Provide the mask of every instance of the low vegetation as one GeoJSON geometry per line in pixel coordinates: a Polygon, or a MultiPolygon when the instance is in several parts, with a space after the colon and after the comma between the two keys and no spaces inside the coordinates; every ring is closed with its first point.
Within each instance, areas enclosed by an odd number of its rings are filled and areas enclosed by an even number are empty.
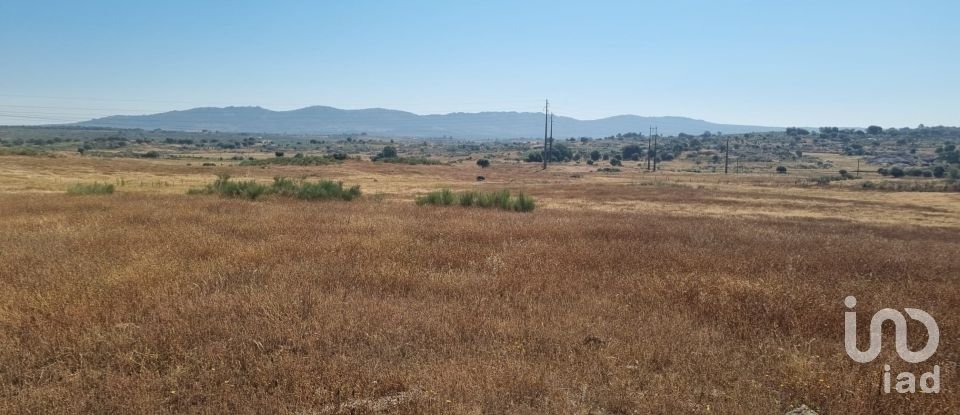
{"type": "Polygon", "coordinates": [[[392,157],[388,158],[378,158],[374,160],[378,162],[399,164],[414,165],[437,165],[442,164],[440,161],[423,157],[392,157]]]}
{"type": "Polygon", "coordinates": [[[256,166],[279,165],[284,166],[288,165],[293,166],[319,166],[333,164],[339,161],[332,156],[307,156],[299,155],[292,157],[279,157],[249,160],[245,160],[240,163],[241,166],[256,166]]]}
{"type": "Polygon", "coordinates": [[[72,185],[67,188],[67,193],[73,195],[101,195],[114,193],[115,188],[114,184],[94,182],[95,183],[80,183],[72,185]]]}
{"type": "Polygon", "coordinates": [[[285,197],[291,197],[306,200],[338,200],[351,201],[361,195],[360,185],[345,187],[343,183],[326,180],[311,182],[302,179],[297,180],[281,177],[276,177],[271,185],[259,183],[253,180],[241,181],[233,181],[229,175],[221,174],[214,182],[201,189],[191,189],[188,194],[216,194],[224,197],[239,198],[254,200],[267,195],[275,195],[285,197]]]}
{"type": "Polygon", "coordinates": [[[448,189],[444,188],[416,198],[416,204],[421,205],[440,205],[444,206],[457,205],[465,207],[496,208],[520,212],[532,212],[535,208],[535,203],[532,197],[528,196],[521,192],[514,196],[507,190],[503,190],[492,192],[465,191],[456,193],[448,189]]]}

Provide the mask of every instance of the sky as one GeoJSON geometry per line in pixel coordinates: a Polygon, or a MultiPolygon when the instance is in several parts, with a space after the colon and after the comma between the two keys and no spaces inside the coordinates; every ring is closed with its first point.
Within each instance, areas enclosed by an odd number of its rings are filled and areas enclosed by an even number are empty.
{"type": "Polygon", "coordinates": [[[802,1],[780,0],[752,1],[415,1],[200,1],[42,1],[2,0],[0,8],[0,125],[69,122],[116,114],[142,114],[204,106],[258,106],[281,111],[319,104],[343,108],[392,108],[422,114],[489,111],[541,111],[546,97],[555,113],[588,120],[627,113],[646,116],[684,116],[716,122],[773,126],[914,127],[918,125],[960,125],[960,1],[802,1]]]}

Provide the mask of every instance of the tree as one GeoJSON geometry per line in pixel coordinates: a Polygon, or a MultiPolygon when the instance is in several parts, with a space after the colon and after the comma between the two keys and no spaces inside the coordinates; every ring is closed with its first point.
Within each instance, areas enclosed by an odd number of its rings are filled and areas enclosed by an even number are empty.
{"type": "Polygon", "coordinates": [[[275,154],[276,157],[281,158],[279,157],[284,157],[284,152],[280,151],[276,151],[275,154]]]}
{"type": "Polygon", "coordinates": [[[600,160],[601,156],[601,153],[597,150],[593,150],[590,154],[590,160],[595,161],[600,160]]]}
{"type": "Polygon", "coordinates": [[[872,125],[867,128],[866,132],[869,134],[874,135],[878,135],[883,133],[883,128],[879,126],[873,125],[872,125]]]}
{"type": "Polygon", "coordinates": [[[397,151],[395,147],[391,146],[385,146],[381,152],[380,155],[381,158],[393,158],[397,157],[397,151]]]}
{"type": "Polygon", "coordinates": [[[899,178],[903,177],[905,175],[905,171],[902,168],[898,167],[894,167],[889,170],[889,172],[892,177],[899,178]]]}
{"type": "Polygon", "coordinates": [[[613,158],[609,160],[609,162],[611,165],[612,166],[621,166],[622,164],[621,160],[616,158],[613,158]]]}
{"type": "Polygon", "coordinates": [[[85,151],[85,150],[83,147],[79,147],[77,150],[78,153],[82,156],[84,155],[85,151]]]}
{"type": "Polygon", "coordinates": [[[570,161],[573,157],[573,153],[571,149],[562,143],[558,143],[551,146],[547,153],[548,153],[548,160],[552,162],[559,162],[570,161]]]}
{"type": "Polygon", "coordinates": [[[784,166],[778,166],[776,169],[777,173],[782,174],[786,174],[787,172],[787,168],[784,166]]]}
{"type": "Polygon", "coordinates": [[[490,161],[486,159],[478,159],[476,163],[476,164],[482,168],[485,168],[490,166],[490,161]]]}
{"type": "Polygon", "coordinates": [[[643,150],[638,145],[634,144],[630,144],[622,148],[622,156],[624,160],[631,160],[638,161],[643,150]]]}
{"type": "Polygon", "coordinates": [[[942,166],[935,166],[933,170],[933,176],[937,178],[943,178],[946,174],[946,168],[942,166]]]}

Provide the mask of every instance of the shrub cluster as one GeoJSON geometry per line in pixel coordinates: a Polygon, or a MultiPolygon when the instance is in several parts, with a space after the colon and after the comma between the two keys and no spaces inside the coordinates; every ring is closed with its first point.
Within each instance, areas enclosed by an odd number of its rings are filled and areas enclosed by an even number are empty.
{"type": "Polygon", "coordinates": [[[280,157],[263,159],[245,160],[240,163],[241,166],[254,166],[277,165],[311,166],[327,165],[335,163],[338,159],[330,156],[300,156],[298,157],[280,157]]]}
{"type": "Polygon", "coordinates": [[[867,190],[876,190],[902,192],[960,192],[960,182],[952,182],[924,181],[920,182],[914,181],[881,181],[879,182],[867,181],[861,184],[861,188],[867,190]]]}
{"type": "Polygon", "coordinates": [[[402,164],[413,165],[438,165],[442,163],[440,161],[427,158],[423,157],[397,157],[381,158],[375,157],[372,161],[382,162],[387,163],[402,164]]]}
{"type": "Polygon", "coordinates": [[[96,183],[83,184],[83,183],[71,185],[67,190],[67,193],[73,195],[88,195],[107,194],[111,194],[114,192],[115,188],[113,184],[94,182],[96,183]]]}
{"type": "Polygon", "coordinates": [[[318,182],[308,182],[304,180],[294,180],[282,177],[276,177],[271,185],[262,184],[251,180],[247,181],[231,181],[229,175],[221,174],[213,183],[202,189],[191,189],[187,194],[215,194],[226,197],[238,197],[253,200],[265,195],[275,195],[287,197],[293,197],[306,200],[327,200],[336,199],[350,201],[361,195],[360,186],[344,187],[343,183],[326,180],[322,180],[318,182]]]}
{"type": "Polygon", "coordinates": [[[468,207],[494,208],[522,212],[530,212],[534,210],[535,204],[534,199],[520,192],[514,198],[507,189],[494,192],[486,192],[466,191],[455,193],[448,189],[441,189],[416,198],[416,204],[421,205],[440,205],[444,206],[457,205],[468,207]]]}

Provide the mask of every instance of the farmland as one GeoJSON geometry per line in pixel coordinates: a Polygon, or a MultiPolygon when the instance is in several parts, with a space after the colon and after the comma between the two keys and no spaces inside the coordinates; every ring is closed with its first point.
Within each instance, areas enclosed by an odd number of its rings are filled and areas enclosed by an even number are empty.
{"type": "MultiPolygon", "coordinates": [[[[462,144],[337,137],[227,149],[153,140],[77,152],[74,144],[51,143],[39,154],[0,156],[0,412],[173,412],[626,414],[633,413],[783,413],[803,403],[824,413],[957,413],[957,363],[960,358],[960,289],[960,192],[876,190],[863,183],[945,183],[946,178],[885,178],[864,158],[831,144],[780,137],[766,148],[743,137],[741,174],[724,175],[711,150],[682,149],[657,172],[647,172],[642,159],[610,164],[566,161],[547,168],[519,161],[536,147],[529,143],[462,144]],[[941,330],[940,348],[929,362],[903,364],[888,341],[876,362],[855,364],[843,350],[843,298],[856,295],[862,327],[875,309],[919,307],[934,316],[941,330]],[[221,174],[268,185],[276,177],[337,181],[363,190],[354,200],[305,200],[268,195],[255,200],[186,193],[212,183],[221,174]],[[416,197],[441,188],[462,192],[507,190],[531,195],[537,203],[533,212],[415,204],[416,197]],[[914,374],[940,365],[941,394],[879,394],[884,362],[914,374]],[[384,146],[398,146],[400,156],[432,158],[436,164],[371,162],[384,146]],[[341,152],[348,157],[319,164],[247,163],[243,161],[328,155],[341,152]],[[86,183],[113,184],[113,194],[67,194],[68,187],[86,183]],[[853,172],[859,161],[863,171],[846,180],[817,182],[841,169],[853,172]],[[490,168],[478,167],[479,158],[490,158],[490,168]]],[[[629,141],[569,142],[574,150],[616,153],[629,141]]],[[[939,141],[918,141],[917,157],[932,156],[939,141]]],[[[911,325],[911,347],[923,345],[922,331],[911,325]]]]}

